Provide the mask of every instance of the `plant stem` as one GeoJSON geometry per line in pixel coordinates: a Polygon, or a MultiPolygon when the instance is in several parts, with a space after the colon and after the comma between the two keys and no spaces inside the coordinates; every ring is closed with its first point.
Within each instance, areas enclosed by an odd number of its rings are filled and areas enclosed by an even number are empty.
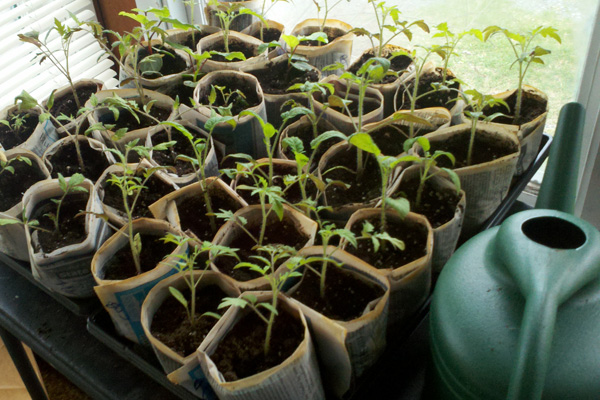
{"type": "Polygon", "coordinates": [[[476,119],[472,121],[470,135],[468,151],[467,156],[467,166],[471,166],[473,148],[474,146],[474,142],[475,138],[476,130],[477,119],[476,119]]]}
{"type": "MultiPolygon", "coordinates": [[[[275,317],[275,313],[271,312],[270,313],[268,321],[265,341],[264,346],[264,352],[265,356],[267,356],[269,352],[273,325],[275,317]]],[[[277,292],[273,292],[273,296],[272,305],[275,310],[277,309],[277,305],[278,301],[277,296],[277,292]]]]}

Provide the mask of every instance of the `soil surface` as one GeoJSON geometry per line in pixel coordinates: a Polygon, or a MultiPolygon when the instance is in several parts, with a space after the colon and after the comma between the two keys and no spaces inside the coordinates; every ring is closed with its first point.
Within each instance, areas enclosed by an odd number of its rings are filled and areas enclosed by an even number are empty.
{"type": "Polygon", "coordinates": [[[194,169],[191,163],[176,158],[180,155],[185,155],[195,159],[196,157],[193,149],[188,139],[183,136],[180,132],[175,129],[171,129],[171,138],[165,130],[151,136],[153,145],[175,140],[177,142],[166,150],[154,150],[151,157],[161,166],[169,166],[175,168],[176,175],[180,177],[194,172],[194,169]]]}
{"type": "MultiPolygon", "coordinates": [[[[198,195],[183,197],[176,200],[177,209],[180,219],[181,227],[183,231],[191,231],[198,239],[203,240],[212,241],[216,233],[211,228],[209,216],[207,216],[207,210],[203,195],[198,195]]],[[[210,185],[209,192],[213,211],[224,210],[235,212],[241,208],[240,204],[227,194],[222,191],[215,185],[210,185]]],[[[216,229],[217,230],[225,223],[224,219],[214,218],[216,229]]]]}
{"type": "Polygon", "coordinates": [[[184,104],[189,107],[193,107],[192,101],[193,99],[194,87],[188,86],[183,84],[183,82],[180,82],[174,85],[166,85],[159,89],[158,91],[170,97],[174,100],[178,97],[181,104],[184,104]]]}
{"type": "Polygon", "coordinates": [[[85,225],[85,215],[77,215],[85,210],[90,195],[86,193],[68,195],[63,201],[60,209],[59,220],[59,231],[55,230],[54,222],[46,215],[51,214],[56,214],[57,206],[51,199],[60,200],[60,197],[49,198],[37,204],[32,213],[30,220],[38,220],[40,228],[51,231],[52,232],[46,232],[39,230],[31,230],[32,236],[37,238],[40,247],[35,249],[37,251],[41,250],[45,253],[49,253],[55,250],[66,246],[83,242],[87,236],[85,225]]]}
{"type": "MultiPolygon", "coordinates": [[[[275,245],[279,244],[293,247],[298,250],[304,246],[308,240],[308,237],[300,233],[294,224],[285,218],[281,222],[277,217],[273,211],[269,216],[263,244],[275,245]]],[[[263,276],[247,268],[233,269],[239,263],[235,258],[222,256],[215,259],[215,264],[221,272],[239,281],[244,282],[263,276]]],[[[256,245],[255,241],[243,232],[237,236],[227,245],[231,248],[238,249],[237,254],[241,261],[247,261],[262,264],[250,256],[263,255],[266,254],[253,249],[256,245]]],[[[258,239],[260,232],[260,227],[257,223],[254,227],[248,223],[245,227],[258,239]]]]}
{"type": "MultiPolygon", "coordinates": [[[[377,110],[381,106],[381,102],[374,98],[365,97],[363,104],[363,116],[364,116],[371,112],[377,110]]],[[[358,101],[352,101],[347,107],[352,117],[358,117],[358,101]]],[[[329,108],[337,111],[345,115],[349,114],[348,113],[345,108],[342,108],[334,106],[330,106],[329,108]]],[[[346,93],[337,93],[335,94],[343,98],[346,93]]]]}
{"type": "Polygon", "coordinates": [[[269,43],[273,41],[278,41],[280,38],[282,33],[283,32],[276,28],[268,28],[264,27],[266,28],[262,28],[263,34],[262,40],[260,36],[261,31],[257,31],[253,34],[251,36],[263,41],[265,43],[269,43]]]}
{"type": "MultiPolygon", "coordinates": [[[[472,157],[471,165],[479,164],[495,160],[502,157],[515,153],[518,149],[517,145],[511,142],[504,141],[502,142],[496,138],[480,134],[476,132],[472,157]],[[509,143],[508,147],[505,143],[509,143]]],[[[433,154],[436,150],[441,150],[449,152],[454,155],[456,162],[453,167],[447,157],[440,157],[437,159],[438,163],[438,167],[454,168],[455,169],[467,166],[467,157],[470,135],[470,131],[466,131],[462,134],[453,136],[453,137],[444,141],[432,142],[430,152],[433,154]]]]}
{"type": "Polygon", "coordinates": [[[330,158],[323,172],[321,172],[323,180],[329,179],[343,182],[351,186],[347,188],[340,185],[329,185],[326,190],[327,205],[335,207],[355,203],[367,203],[381,195],[381,174],[376,160],[366,152],[363,152],[363,161],[366,160],[366,165],[363,170],[362,176],[358,178],[355,173],[349,171],[356,171],[356,161],[357,163],[356,147],[350,145],[330,158]],[[337,166],[343,166],[344,168],[331,169],[337,166]]]}
{"type": "MultiPolygon", "coordinates": [[[[399,76],[409,67],[412,62],[412,58],[403,54],[392,59],[391,60],[390,70],[397,72],[399,76]]],[[[373,50],[373,48],[362,54],[360,58],[352,64],[352,65],[348,70],[354,74],[356,74],[360,68],[370,59],[375,57],[373,50]]],[[[392,75],[389,75],[384,78],[380,84],[385,84],[393,82],[398,78],[392,75]]],[[[391,54],[384,55],[384,57],[390,57],[391,54]]],[[[384,50],[385,53],[389,53],[389,51],[387,52],[384,50]]]]}
{"type": "MultiPolygon", "coordinates": [[[[225,312],[226,308],[218,310],[217,308],[223,298],[228,296],[216,285],[210,285],[196,290],[195,317],[195,325],[191,324],[185,308],[181,303],[172,296],[167,297],[157,310],[152,320],[151,327],[151,332],[154,337],[183,357],[187,356],[195,352],[210,330],[218,320],[209,316],[201,316],[206,312],[213,312],[221,315],[225,312]]],[[[191,305],[190,291],[187,287],[182,293],[191,305]]]]}
{"type": "Polygon", "coordinates": [[[8,171],[5,171],[0,174],[0,211],[7,211],[21,201],[24,193],[30,186],[39,181],[45,179],[44,175],[38,167],[37,164],[32,161],[32,166],[27,165],[26,162],[18,161],[13,161],[10,165],[15,169],[15,173],[13,174],[8,171]]]}
{"type": "MultiPolygon", "coordinates": [[[[55,98],[54,104],[50,112],[55,118],[63,114],[72,118],[77,118],[77,113],[80,107],[84,107],[85,103],[89,100],[92,95],[96,93],[98,89],[96,84],[89,84],[77,88],[76,91],[80,106],[78,107],[73,94],[72,90],[68,91],[65,95],[55,98]]],[[[64,125],[68,123],[68,121],[59,121],[64,125]]],[[[55,126],[58,126],[54,121],[52,121],[55,126]]]]}
{"type": "MultiPolygon", "coordinates": [[[[162,236],[151,234],[142,233],[140,235],[142,244],[140,256],[140,262],[142,273],[154,269],[164,258],[175,250],[176,246],[174,243],[166,243],[161,240],[162,236]]],[[[106,262],[102,279],[107,280],[121,280],[136,276],[137,272],[129,243],[127,240],[125,245],[120,249],[106,262]]]]}
{"type": "MultiPolygon", "coordinates": [[[[216,102],[211,106],[218,107],[225,107],[232,104],[231,112],[235,117],[242,111],[249,108],[257,106],[261,103],[262,99],[258,95],[256,88],[250,82],[231,76],[222,76],[215,79],[210,86],[224,86],[225,97],[217,90],[216,102]],[[243,96],[236,92],[236,90],[242,91],[243,96]],[[229,97],[229,91],[235,92],[229,97]]],[[[200,89],[199,96],[199,100],[200,104],[209,105],[208,97],[211,91],[211,87],[205,87],[200,89]]]]}
{"type": "MultiPolygon", "coordinates": [[[[403,153],[404,149],[403,147],[405,140],[407,140],[410,134],[410,128],[406,126],[390,125],[379,129],[369,132],[370,136],[380,149],[384,155],[393,156],[397,156],[403,153]]],[[[415,136],[421,136],[434,131],[434,128],[423,128],[416,131],[415,136]]]]}
{"type": "Polygon", "coordinates": [[[16,122],[14,118],[16,116],[24,118],[23,125],[16,129],[14,129],[3,124],[0,124],[0,142],[5,150],[9,150],[25,142],[35,130],[38,124],[38,116],[25,112],[21,112],[16,114],[7,116],[7,120],[12,126],[16,122]]]}
{"type": "Polygon", "coordinates": [[[181,43],[180,44],[189,48],[195,52],[197,48],[198,42],[203,38],[210,35],[211,33],[200,31],[195,31],[195,33],[193,37],[190,33],[185,40],[181,43]]]}
{"type": "Polygon", "coordinates": [[[226,380],[230,382],[248,377],[278,365],[292,355],[304,338],[304,329],[300,321],[286,312],[279,310],[279,314],[275,319],[272,333],[269,353],[266,357],[263,350],[267,326],[255,313],[251,312],[239,320],[219,344],[215,350],[210,356],[226,380]]]}
{"type": "Polygon", "coordinates": [[[283,94],[290,93],[286,90],[291,86],[297,83],[312,82],[317,82],[319,78],[317,70],[312,69],[308,71],[303,71],[291,66],[288,68],[287,61],[276,63],[270,62],[265,69],[249,72],[253,75],[256,76],[260,83],[264,93],[273,94],[283,94]]]}
{"type": "Polygon", "coordinates": [[[430,180],[426,181],[424,189],[421,198],[421,204],[417,207],[416,202],[417,191],[420,179],[416,176],[410,179],[403,178],[397,191],[398,197],[402,196],[408,199],[410,203],[412,212],[418,213],[424,215],[429,221],[434,229],[448,222],[454,218],[455,213],[460,197],[455,190],[435,190],[430,180]]]}
{"type": "MultiPolygon", "coordinates": [[[[243,53],[246,59],[256,56],[257,46],[247,43],[239,41],[231,36],[229,39],[229,53],[238,52],[243,53]]],[[[202,51],[212,51],[225,52],[224,43],[221,41],[212,44],[212,45],[202,49],[202,51]]],[[[230,61],[222,56],[217,54],[212,54],[210,60],[220,62],[237,62],[242,60],[237,59],[230,61]]]]}
{"type": "MultiPolygon", "coordinates": [[[[388,218],[386,231],[391,237],[399,239],[403,241],[406,247],[404,251],[398,250],[388,243],[382,243],[378,252],[374,252],[374,248],[371,239],[358,239],[358,248],[348,245],[345,250],[375,267],[379,269],[394,269],[420,258],[426,254],[427,236],[427,231],[425,227],[417,224],[411,224],[407,221],[395,220],[388,218]]],[[[375,227],[375,232],[380,232],[380,219],[378,215],[366,219],[375,227]]],[[[363,223],[355,223],[351,230],[359,237],[362,231],[363,223]]]]}
{"type": "MultiPolygon", "coordinates": [[[[330,43],[334,40],[345,35],[347,32],[339,28],[334,28],[326,26],[323,31],[323,32],[327,34],[328,43],[330,43]]],[[[327,45],[323,43],[316,40],[312,40],[310,41],[305,41],[301,42],[301,46],[308,46],[315,47],[327,45]]],[[[304,33],[304,36],[308,36],[313,33],[319,31],[319,28],[315,28],[310,32],[304,33]]]]}
{"type": "Polygon", "coordinates": [[[59,173],[66,177],[71,176],[76,173],[81,173],[87,178],[94,182],[99,178],[106,168],[110,165],[105,154],[101,151],[91,148],[88,141],[79,141],[81,154],[84,161],[85,171],[81,170],[78,160],[74,142],[69,142],[69,144],[62,147],[48,159],[52,165],[51,178],[57,178],[59,173]]]}
{"type": "Polygon", "coordinates": [[[547,101],[539,97],[528,91],[524,90],[523,93],[520,118],[516,121],[514,119],[514,111],[516,107],[517,91],[516,91],[504,100],[509,107],[510,111],[507,110],[504,106],[499,104],[494,107],[484,109],[484,113],[488,116],[498,112],[508,115],[506,117],[502,116],[494,119],[493,122],[507,124],[520,125],[531,121],[547,111],[547,101]]]}
{"type": "MultiPolygon", "coordinates": [[[[312,157],[314,159],[309,169],[314,170],[317,166],[319,161],[324,153],[331,147],[342,140],[338,138],[331,138],[321,143],[313,156],[314,151],[311,147],[310,143],[315,138],[311,124],[306,124],[293,131],[288,130],[288,134],[291,136],[300,138],[302,141],[304,150],[304,154],[308,157],[312,157]]],[[[317,126],[317,136],[329,130],[331,127],[320,120],[320,122],[317,126]]],[[[283,151],[287,158],[293,160],[295,159],[293,152],[288,148],[283,148],[283,151]]]]}
{"type": "MultiPolygon", "coordinates": [[[[359,278],[355,275],[334,265],[330,264],[327,268],[326,275],[325,296],[321,298],[320,289],[320,278],[311,270],[307,269],[299,286],[290,296],[298,300],[307,306],[333,320],[350,321],[361,316],[369,303],[383,295],[383,289],[374,283],[359,278]]],[[[321,264],[310,265],[317,270],[321,271],[321,264]]]]}
{"type": "MultiPolygon", "coordinates": [[[[163,64],[158,73],[147,73],[143,75],[144,78],[149,79],[157,79],[164,76],[175,74],[185,71],[187,67],[186,61],[178,54],[174,51],[161,45],[156,46],[152,46],[153,51],[152,55],[158,53],[163,55],[162,60],[163,64]]],[[[144,48],[140,49],[138,53],[138,64],[144,58],[151,54],[145,46],[144,48]]]]}
{"type": "MultiPolygon", "coordinates": [[[[449,110],[455,105],[454,99],[458,97],[457,91],[451,90],[447,90],[441,89],[426,95],[418,99],[416,103],[416,109],[420,109],[432,107],[443,107],[449,110]]],[[[419,80],[418,95],[424,94],[434,90],[432,84],[437,83],[441,83],[442,77],[442,69],[438,67],[435,72],[423,74],[419,80]]],[[[403,110],[410,109],[410,100],[406,93],[401,97],[399,92],[397,99],[397,110],[403,110]]],[[[400,90],[408,91],[412,94],[414,86],[414,78],[407,83],[405,88],[401,87],[400,90]]],[[[459,83],[455,82],[449,85],[450,88],[459,89],[459,83]]],[[[448,73],[447,80],[453,79],[454,75],[448,73]]]]}
{"type": "MultiPolygon", "coordinates": [[[[133,215],[134,219],[145,217],[151,217],[151,213],[148,207],[163,196],[175,190],[172,186],[164,182],[155,175],[152,175],[145,184],[145,188],[140,194],[134,208],[133,215]]],[[[101,186],[104,188],[104,193],[103,203],[116,209],[124,213],[123,199],[121,190],[117,185],[104,181],[101,186]]],[[[131,196],[127,196],[130,207],[135,197],[135,192],[131,196]]],[[[143,173],[140,171],[139,176],[143,173]]]]}
{"type": "MultiPolygon", "coordinates": [[[[126,128],[131,131],[157,125],[157,122],[146,116],[137,114],[140,122],[128,111],[123,109],[119,109],[119,117],[116,121],[112,112],[109,112],[103,116],[102,121],[105,124],[114,124],[113,133],[122,128],[126,128]]],[[[155,105],[151,107],[150,114],[152,116],[160,121],[167,121],[172,111],[172,108],[165,108],[155,105]]]]}

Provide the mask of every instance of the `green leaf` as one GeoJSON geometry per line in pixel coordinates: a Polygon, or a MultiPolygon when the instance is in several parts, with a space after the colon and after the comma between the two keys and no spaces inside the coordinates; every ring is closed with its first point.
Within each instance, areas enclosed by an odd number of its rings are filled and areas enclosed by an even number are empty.
{"type": "Polygon", "coordinates": [[[29,93],[24,90],[23,90],[20,95],[15,98],[15,103],[18,104],[18,107],[20,111],[24,110],[28,110],[33,108],[37,106],[38,104],[37,100],[32,97],[29,93]]]}
{"type": "Polygon", "coordinates": [[[291,50],[293,50],[299,45],[300,41],[296,36],[290,35],[283,35],[285,34],[281,35],[281,39],[286,43],[291,50]]]}
{"type": "Polygon", "coordinates": [[[19,224],[23,224],[23,222],[17,219],[10,219],[0,218],[0,226],[9,225],[19,224]]]}
{"type": "Polygon", "coordinates": [[[335,137],[339,138],[343,140],[347,140],[348,138],[346,135],[341,132],[331,130],[333,131],[327,131],[321,134],[316,138],[311,141],[310,145],[313,150],[317,148],[321,143],[331,138],[335,138],[335,137]]]}
{"type": "Polygon", "coordinates": [[[381,154],[381,151],[372,138],[368,133],[356,133],[349,138],[349,142],[358,148],[364,151],[377,155],[381,154]]]}
{"type": "Polygon", "coordinates": [[[183,294],[177,289],[171,286],[169,288],[170,293],[174,296],[176,300],[178,300],[186,309],[188,306],[188,302],[185,298],[183,294]]]}
{"type": "Polygon", "coordinates": [[[51,93],[47,102],[46,108],[49,110],[51,110],[53,106],[54,102],[54,97],[56,90],[55,88],[51,93]]]}
{"type": "Polygon", "coordinates": [[[450,169],[446,168],[441,168],[442,170],[446,172],[455,186],[457,193],[459,193],[461,189],[461,184],[460,179],[456,172],[450,169]]]}
{"type": "Polygon", "coordinates": [[[409,201],[405,198],[400,198],[396,199],[392,198],[386,198],[386,205],[394,210],[399,214],[401,218],[404,218],[410,211],[410,205],[409,201]]]}
{"type": "Polygon", "coordinates": [[[262,307],[266,309],[271,313],[275,315],[278,315],[278,311],[274,308],[272,304],[268,303],[260,303],[259,302],[258,307],[262,307]]]}

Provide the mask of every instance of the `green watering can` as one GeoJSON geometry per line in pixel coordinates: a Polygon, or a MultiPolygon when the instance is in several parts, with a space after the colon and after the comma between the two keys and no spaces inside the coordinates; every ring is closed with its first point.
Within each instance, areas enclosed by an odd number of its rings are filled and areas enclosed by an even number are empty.
{"type": "Polygon", "coordinates": [[[596,228],[573,215],[584,110],[579,103],[569,103],[563,107],[550,154],[549,164],[535,209],[518,213],[508,218],[501,226],[485,231],[471,239],[456,252],[443,269],[433,295],[430,318],[430,338],[433,364],[432,369],[434,397],[444,399],[600,399],[600,234],[596,228]]]}

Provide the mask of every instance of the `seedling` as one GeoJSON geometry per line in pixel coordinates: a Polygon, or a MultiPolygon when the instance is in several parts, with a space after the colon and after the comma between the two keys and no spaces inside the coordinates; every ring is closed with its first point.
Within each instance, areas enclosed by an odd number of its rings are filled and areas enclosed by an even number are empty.
{"type": "MultiPolygon", "coordinates": [[[[324,9],[324,13],[322,25],[321,24],[320,31],[324,33],[325,25],[326,21],[329,14],[335,7],[344,1],[345,0],[339,0],[332,5],[326,0],[323,0],[323,6],[321,6],[317,0],[312,0],[316,7],[318,13],[320,12],[323,7],[324,9]]],[[[350,0],[345,1],[350,2],[350,0]]]]}
{"type": "Polygon", "coordinates": [[[363,28],[356,28],[350,31],[360,36],[363,35],[368,37],[371,43],[373,53],[375,57],[383,57],[383,50],[393,39],[402,34],[411,42],[413,35],[411,28],[418,27],[429,34],[429,26],[422,20],[411,22],[404,20],[400,20],[400,12],[396,5],[388,7],[384,1],[373,0],[369,0],[373,8],[378,28],[377,33],[374,34],[363,28]],[[384,39],[384,34],[387,30],[391,35],[388,39],[384,39]],[[391,18],[391,24],[386,21],[391,18]],[[374,43],[378,41],[378,46],[374,43]]]}
{"type": "Polygon", "coordinates": [[[215,7],[215,14],[219,19],[223,35],[225,53],[229,53],[229,46],[230,26],[234,19],[240,15],[247,14],[253,15],[259,19],[264,23],[266,23],[262,15],[260,15],[238,3],[234,2],[227,6],[217,0],[209,0],[209,6],[215,7]]]}
{"type": "Polygon", "coordinates": [[[121,191],[123,203],[123,209],[126,215],[127,220],[128,238],[136,270],[139,275],[142,271],[140,262],[141,244],[141,237],[139,233],[134,235],[133,228],[134,211],[138,200],[142,191],[147,189],[146,183],[152,177],[154,173],[166,167],[160,167],[144,168],[142,172],[142,176],[138,176],[138,171],[130,167],[127,162],[130,152],[136,152],[142,158],[149,158],[149,152],[152,150],[166,150],[175,143],[169,142],[159,144],[154,146],[150,149],[138,144],[139,139],[135,139],[125,145],[125,154],[117,149],[107,148],[106,150],[116,155],[118,162],[115,164],[121,167],[122,171],[121,175],[112,173],[107,182],[118,187],[121,191]],[[129,201],[133,195],[133,201],[129,201]]]}
{"type": "Polygon", "coordinates": [[[28,117],[32,117],[26,113],[15,113],[10,116],[10,120],[6,120],[0,119],[0,123],[6,126],[15,134],[19,134],[23,127],[28,117]]]}
{"type": "Polygon", "coordinates": [[[31,229],[42,231],[46,233],[54,233],[51,231],[46,229],[39,226],[39,220],[28,220],[25,216],[23,211],[21,219],[13,218],[0,218],[0,226],[17,225],[21,225],[26,226],[31,229]]]}
{"type": "Polygon", "coordinates": [[[415,202],[415,208],[420,209],[423,192],[425,187],[426,181],[439,174],[443,171],[447,174],[453,183],[458,194],[461,189],[460,180],[456,172],[449,168],[442,168],[432,171],[437,164],[437,160],[441,157],[447,157],[453,166],[455,163],[455,157],[449,152],[437,150],[432,154],[429,152],[431,147],[429,141],[426,137],[422,136],[406,140],[404,144],[404,149],[407,153],[416,141],[419,144],[423,152],[423,155],[409,155],[401,157],[397,160],[407,162],[412,162],[420,166],[419,183],[417,190],[415,202]]]}
{"type": "MultiPolygon", "coordinates": [[[[271,4],[267,7],[267,0],[263,0],[262,3],[260,15],[264,18],[265,18],[267,14],[275,4],[281,1],[286,2],[288,2],[288,0],[270,0],[271,4]]],[[[263,33],[265,26],[269,29],[268,23],[265,21],[261,23],[260,35],[260,39],[262,42],[264,37],[263,33]]]]}
{"type": "Polygon", "coordinates": [[[51,198],[51,200],[56,206],[56,212],[46,214],[44,215],[53,221],[55,232],[60,232],[60,213],[64,200],[67,195],[75,193],[88,193],[88,191],[85,187],[81,186],[85,178],[82,174],[77,173],[71,176],[68,181],[59,172],[58,179],[59,186],[62,192],[60,199],[51,198]]]}
{"type": "Polygon", "coordinates": [[[336,229],[334,224],[327,223],[322,226],[318,233],[321,237],[322,247],[322,256],[316,259],[310,257],[305,264],[305,268],[312,270],[312,272],[318,275],[320,279],[320,294],[321,298],[325,298],[325,287],[328,264],[332,263],[338,268],[343,265],[332,258],[332,254],[327,253],[327,249],[333,238],[337,237],[345,240],[355,247],[357,247],[357,241],[355,235],[350,230],[342,228],[340,229],[336,229]],[[319,272],[310,266],[310,261],[321,261],[321,267],[319,272]]]}
{"type": "Polygon", "coordinates": [[[513,124],[519,124],[521,115],[523,86],[525,76],[532,63],[545,65],[542,57],[551,53],[550,50],[541,47],[536,44],[534,48],[535,39],[539,36],[543,38],[549,37],[560,44],[561,40],[556,29],[550,26],[540,26],[530,31],[523,34],[516,33],[504,28],[496,26],[488,26],[483,32],[485,41],[495,34],[500,33],[504,35],[508,41],[514,53],[515,59],[511,65],[518,64],[518,76],[517,97],[514,112],[513,124]]]}
{"type": "Polygon", "coordinates": [[[446,49],[443,61],[442,74],[442,83],[445,83],[447,79],[447,72],[450,58],[454,55],[458,55],[455,51],[458,44],[465,36],[472,36],[482,41],[484,40],[482,32],[478,29],[473,29],[457,33],[451,32],[446,23],[445,22],[436,26],[437,33],[432,36],[434,38],[443,38],[445,42],[443,47],[446,49]]]}
{"type": "Polygon", "coordinates": [[[405,250],[405,244],[402,240],[395,238],[391,237],[388,233],[382,230],[381,232],[376,232],[374,227],[369,221],[364,221],[361,233],[361,236],[356,239],[368,239],[372,241],[374,252],[376,253],[388,243],[394,248],[401,251],[405,250]]]}
{"type": "Polygon", "coordinates": [[[19,156],[9,159],[5,157],[3,152],[0,152],[0,176],[5,172],[13,174],[15,173],[15,168],[10,164],[16,161],[23,162],[29,166],[33,165],[30,158],[23,156],[19,156]]]}
{"type": "Polygon", "coordinates": [[[179,247],[186,244],[190,246],[184,254],[178,254],[174,256],[181,261],[176,265],[177,270],[184,280],[190,292],[190,300],[189,302],[179,290],[172,286],[169,287],[169,291],[174,298],[184,306],[191,326],[194,327],[200,318],[205,317],[212,317],[220,320],[220,315],[213,312],[206,312],[196,317],[196,290],[203,277],[203,273],[196,278],[194,272],[197,266],[204,262],[203,271],[206,271],[209,267],[212,259],[218,256],[229,256],[234,257],[239,260],[236,253],[237,249],[216,245],[207,241],[197,244],[190,238],[186,238],[169,233],[162,240],[166,243],[173,243],[179,247]],[[201,255],[205,256],[199,259],[201,255]]]}
{"type": "Polygon", "coordinates": [[[232,306],[236,306],[242,308],[249,306],[256,314],[267,326],[266,334],[263,348],[265,356],[269,354],[273,325],[278,314],[277,306],[278,304],[278,296],[288,279],[302,276],[297,270],[301,259],[296,258],[286,263],[287,270],[280,274],[271,274],[275,269],[281,260],[295,256],[296,250],[292,247],[280,245],[275,246],[270,245],[258,247],[258,252],[266,255],[258,255],[250,256],[257,262],[242,262],[237,264],[235,268],[247,268],[263,276],[269,283],[271,290],[271,298],[269,302],[259,302],[256,296],[246,293],[238,298],[224,298],[218,309],[232,306]],[[262,309],[266,310],[266,317],[262,309]]]}

